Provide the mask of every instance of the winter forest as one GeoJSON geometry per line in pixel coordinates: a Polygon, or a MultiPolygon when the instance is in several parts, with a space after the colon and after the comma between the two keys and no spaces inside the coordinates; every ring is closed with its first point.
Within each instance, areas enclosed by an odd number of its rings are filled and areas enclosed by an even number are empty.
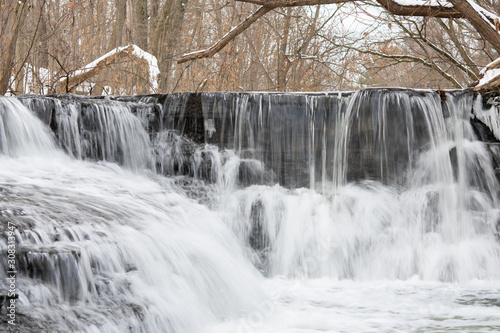
{"type": "Polygon", "coordinates": [[[498,57],[500,46],[497,14],[500,9],[498,1],[479,0],[475,3],[464,0],[443,1],[399,0],[357,1],[335,0],[90,0],[1,0],[1,33],[0,94],[24,94],[71,93],[98,95],[115,94],[166,93],[192,91],[324,91],[359,89],[369,87],[464,88],[478,79],[480,69],[498,57]],[[189,53],[207,49],[225,39],[227,44],[221,49],[202,59],[189,59],[189,53]]]}

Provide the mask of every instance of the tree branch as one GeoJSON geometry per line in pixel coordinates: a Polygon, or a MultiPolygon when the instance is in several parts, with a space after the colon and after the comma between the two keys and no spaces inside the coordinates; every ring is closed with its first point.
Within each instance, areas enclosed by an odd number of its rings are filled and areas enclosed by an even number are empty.
{"type": "Polygon", "coordinates": [[[469,1],[465,0],[449,0],[449,2],[453,4],[454,8],[455,8],[462,13],[476,30],[480,33],[483,38],[487,40],[496,51],[500,53],[500,34],[496,31],[495,24],[491,22],[491,18],[486,15],[488,12],[483,9],[483,11],[479,11],[478,8],[473,6],[469,1]]]}
{"type": "Polygon", "coordinates": [[[222,37],[219,41],[214,44],[209,48],[205,50],[196,51],[191,53],[185,54],[178,59],[176,63],[183,63],[192,60],[211,57],[221,50],[224,47],[233,39],[240,34],[256,21],[263,16],[273,9],[273,7],[269,7],[262,6],[258,10],[248,17],[242,22],[232,29],[222,37]]]}
{"type": "Polygon", "coordinates": [[[416,62],[437,71],[441,76],[453,84],[457,89],[463,88],[454,78],[432,61],[429,61],[422,58],[416,56],[406,55],[400,55],[396,54],[392,55],[376,51],[360,49],[359,48],[347,45],[338,45],[332,40],[324,36],[320,36],[324,39],[337,46],[341,46],[348,49],[364,54],[368,54],[377,56],[383,58],[403,61],[407,61],[416,62]]]}
{"type": "MultiPolygon", "coordinates": [[[[395,15],[414,16],[426,16],[450,18],[459,18],[464,16],[461,13],[451,6],[436,5],[424,0],[415,0],[415,5],[401,4],[396,1],[398,0],[375,0],[387,10],[395,15]]],[[[355,2],[352,0],[234,0],[236,1],[256,4],[267,7],[283,7],[308,6],[349,2],[355,2]]]]}
{"type": "MultiPolygon", "coordinates": [[[[461,63],[450,53],[446,50],[439,47],[424,36],[420,33],[419,32],[420,38],[421,40],[432,49],[440,55],[444,57],[446,60],[454,65],[460,70],[469,76],[469,78],[473,80],[473,81],[477,80],[477,77],[472,70],[468,68],[461,63]]],[[[442,23],[439,19],[438,22],[442,23]]]]}
{"type": "Polygon", "coordinates": [[[426,1],[413,1],[416,3],[421,2],[423,5],[403,5],[394,0],[375,0],[383,7],[389,12],[395,15],[402,16],[420,16],[429,17],[452,18],[462,18],[463,14],[459,11],[452,7],[443,6],[439,5],[430,5],[430,2],[426,1]]]}
{"type": "MultiPolygon", "coordinates": [[[[498,20],[498,17],[475,4],[471,4],[468,0],[449,0],[442,3],[433,3],[427,0],[415,0],[410,4],[396,0],[375,0],[391,14],[401,16],[417,16],[447,18],[466,18],[483,37],[490,42],[495,49],[500,53],[500,35],[495,29],[494,21],[498,20]]],[[[257,20],[273,9],[281,7],[307,6],[351,2],[355,2],[359,0],[234,0],[236,1],[262,5],[259,9],[238,25],[232,29],[217,42],[207,49],[188,53],[180,57],[176,63],[181,63],[192,60],[211,57],[218,52],[237,36],[257,20]]]]}
{"type": "MultiPolygon", "coordinates": [[[[428,60],[423,64],[432,68],[442,76],[449,81],[454,84],[456,88],[460,89],[463,87],[454,78],[436,64],[425,45],[427,45],[432,48],[429,44],[427,39],[423,36],[420,29],[418,29],[419,37],[414,35],[411,31],[407,28],[398,20],[394,18],[394,20],[407,35],[421,48],[426,55],[428,60]]],[[[439,52],[439,48],[434,48],[434,50],[442,55],[444,55],[439,52]]]]}
{"type": "Polygon", "coordinates": [[[274,90],[275,85],[267,70],[262,62],[260,58],[253,42],[251,38],[248,38],[246,35],[247,39],[248,44],[249,42],[250,51],[255,58],[257,63],[261,68],[265,75],[264,76],[268,82],[270,88],[274,90]]]}
{"type": "Polygon", "coordinates": [[[43,13],[43,10],[45,6],[46,2],[46,0],[44,0],[41,6],[40,11],[35,30],[26,55],[18,71],[16,72],[14,77],[13,82],[17,79],[28,59],[31,53],[34,44],[35,38],[37,35],[39,28],[39,27],[43,13]]]}
{"type": "Polygon", "coordinates": [[[348,2],[352,2],[352,0],[236,0],[234,1],[242,2],[251,3],[259,5],[266,7],[270,7],[274,8],[283,7],[307,6],[339,3],[348,2]]]}
{"type": "Polygon", "coordinates": [[[453,20],[449,19],[449,26],[446,25],[442,20],[438,20],[438,22],[441,26],[447,32],[462,58],[468,66],[474,75],[472,76],[468,75],[474,80],[477,80],[479,72],[477,65],[470,57],[465,50],[463,44],[459,40],[455,30],[453,20]]]}

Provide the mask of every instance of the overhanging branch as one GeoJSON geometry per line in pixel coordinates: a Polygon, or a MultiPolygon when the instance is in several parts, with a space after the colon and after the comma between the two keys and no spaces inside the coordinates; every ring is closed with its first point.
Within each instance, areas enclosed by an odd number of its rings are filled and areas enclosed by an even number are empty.
{"type": "MultiPolygon", "coordinates": [[[[410,2],[400,3],[396,0],[375,0],[388,11],[396,15],[409,16],[428,16],[446,18],[460,18],[464,16],[450,4],[443,1],[443,5],[433,2],[422,0],[414,0],[412,5],[407,4],[410,2]]],[[[235,0],[235,1],[255,4],[267,7],[284,7],[307,6],[331,4],[350,2],[354,2],[358,0],[235,0]]]]}
{"type": "Polygon", "coordinates": [[[275,8],[282,7],[309,6],[340,3],[349,2],[353,2],[353,0],[236,0],[234,1],[242,2],[251,3],[259,5],[266,7],[271,7],[275,8]]]}
{"type": "Polygon", "coordinates": [[[256,21],[274,8],[275,7],[269,7],[261,6],[259,9],[242,22],[232,29],[227,33],[217,42],[207,49],[185,54],[178,59],[176,63],[183,63],[192,60],[211,57],[221,50],[224,47],[233,39],[240,34],[256,21]]]}
{"type": "Polygon", "coordinates": [[[418,1],[414,1],[415,5],[401,4],[394,0],[376,0],[379,4],[389,12],[395,15],[402,16],[421,16],[428,17],[451,18],[462,18],[463,14],[454,8],[450,6],[430,5],[428,1],[418,1]],[[420,5],[417,3],[423,3],[420,5]]]}
{"type": "MultiPolygon", "coordinates": [[[[410,2],[406,1],[402,2],[397,0],[376,0],[381,6],[394,15],[403,16],[419,16],[445,18],[467,18],[471,23],[493,46],[500,53],[500,36],[493,25],[493,21],[498,21],[498,17],[478,5],[469,3],[467,0],[451,0],[440,3],[427,0],[414,0],[410,2]]],[[[240,34],[261,17],[273,9],[281,7],[307,6],[351,2],[355,2],[359,0],[234,0],[236,1],[262,5],[259,9],[238,25],[233,28],[218,41],[209,48],[185,54],[178,59],[176,63],[181,63],[192,60],[211,57],[221,50],[233,39],[240,34]]]]}

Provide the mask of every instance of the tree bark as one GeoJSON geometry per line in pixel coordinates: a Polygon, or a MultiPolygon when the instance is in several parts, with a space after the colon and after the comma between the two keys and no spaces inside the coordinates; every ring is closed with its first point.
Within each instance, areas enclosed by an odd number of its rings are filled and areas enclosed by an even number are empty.
{"type": "Polygon", "coordinates": [[[291,15],[291,8],[287,8],[286,15],[284,21],[283,31],[281,36],[279,36],[278,48],[277,71],[277,91],[286,91],[286,79],[289,67],[290,61],[288,57],[286,52],[288,47],[288,43],[290,27],[291,15]]]}
{"type": "Polygon", "coordinates": [[[187,7],[188,0],[174,0],[173,3],[170,23],[167,28],[165,39],[165,51],[164,55],[159,62],[161,77],[159,84],[159,90],[165,92],[169,91],[170,75],[171,75],[172,67],[177,48],[179,38],[181,34],[182,26],[184,19],[186,5],[187,7]]]}
{"type": "Polygon", "coordinates": [[[462,13],[455,8],[444,7],[438,6],[433,6],[425,5],[425,2],[421,2],[424,4],[422,6],[402,5],[392,0],[375,0],[383,7],[389,12],[395,15],[402,16],[421,16],[428,17],[451,18],[460,18],[464,17],[462,13]]]}
{"type": "Polygon", "coordinates": [[[169,89],[171,70],[177,47],[184,18],[185,8],[187,6],[188,0],[167,0],[164,4],[160,12],[155,33],[151,45],[152,52],[157,58],[160,72],[159,91],[167,92],[169,89]]]}
{"type": "MultiPolygon", "coordinates": [[[[15,94],[21,94],[25,93],[23,84],[25,73],[24,63],[23,62],[25,58],[26,53],[26,49],[25,42],[23,36],[19,36],[17,40],[16,52],[15,59],[15,63],[13,67],[16,73],[19,73],[16,78],[14,84],[15,94]]],[[[32,78],[34,79],[34,75],[32,78]]]]}
{"type": "Polygon", "coordinates": [[[134,40],[136,45],[140,47],[141,49],[146,50],[148,49],[148,0],[136,0],[135,5],[136,24],[134,40]]]}
{"type": "Polygon", "coordinates": [[[108,48],[107,50],[110,51],[115,48],[121,46],[123,43],[123,33],[126,17],[126,0],[116,0],[116,16],[115,23],[108,48]]]}
{"type": "Polygon", "coordinates": [[[21,27],[23,24],[25,16],[26,1],[17,1],[14,11],[9,30],[10,38],[8,42],[8,46],[5,54],[3,57],[2,71],[0,79],[0,95],[4,95],[8,91],[9,82],[12,72],[12,68],[14,57],[15,57],[17,41],[21,27]]]}

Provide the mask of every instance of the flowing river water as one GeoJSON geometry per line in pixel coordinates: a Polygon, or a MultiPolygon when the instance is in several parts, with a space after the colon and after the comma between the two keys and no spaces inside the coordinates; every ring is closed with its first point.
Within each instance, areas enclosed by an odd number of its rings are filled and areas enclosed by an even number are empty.
{"type": "Polygon", "coordinates": [[[445,100],[433,92],[394,89],[325,94],[252,94],[208,93],[197,95],[200,116],[194,118],[188,108],[192,95],[149,96],[111,99],[87,99],[71,96],[0,98],[0,303],[0,327],[8,332],[473,332],[500,332],[500,211],[498,173],[499,152],[495,136],[500,134],[497,108],[466,92],[450,92],[445,100]],[[15,247],[15,320],[9,317],[9,251],[15,247]]]}

